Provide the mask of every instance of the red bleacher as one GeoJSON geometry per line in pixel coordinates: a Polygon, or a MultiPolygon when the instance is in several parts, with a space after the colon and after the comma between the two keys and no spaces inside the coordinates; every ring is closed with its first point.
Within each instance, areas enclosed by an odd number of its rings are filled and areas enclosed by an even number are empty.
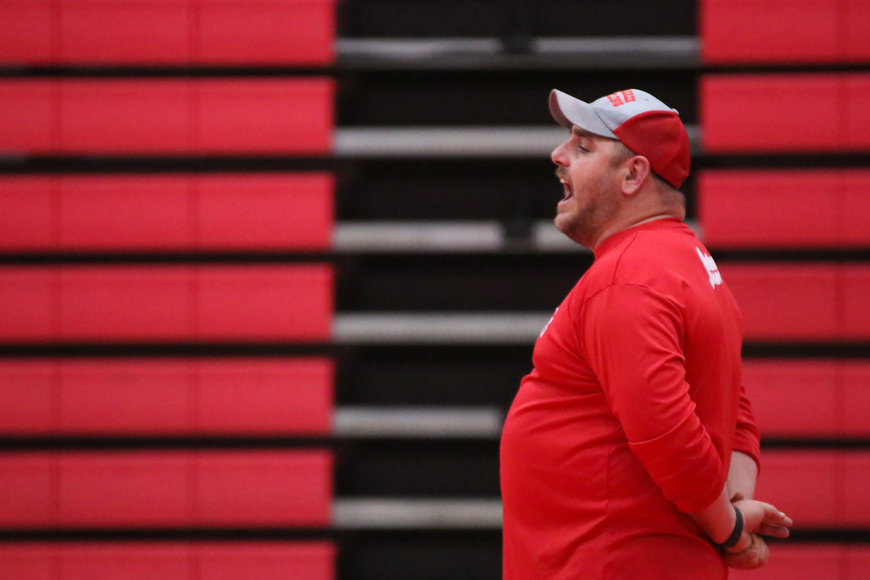
{"type": "Polygon", "coordinates": [[[323,450],[278,450],[249,449],[212,451],[126,451],[24,452],[0,454],[0,493],[6,500],[6,506],[0,515],[0,529],[58,528],[167,528],[327,526],[330,520],[332,464],[331,452],[323,450]]]}
{"type": "Polygon", "coordinates": [[[0,5],[0,64],[107,65],[328,65],[334,61],[335,15],[335,0],[127,0],[121,2],[110,0],[1,0],[0,5]]]}
{"type": "Polygon", "coordinates": [[[744,361],[743,370],[744,383],[763,437],[836,439],[870,437],[870,387],[870,362],[862,360],[811,359],[748,359],[744,361]]]}
{"type": "Polygon", "coordinates": [[[716,64],[745,63],[854,63],[870,61],[870,6],[863,0],[700,0],[699,5],[699,27],[702,44],[702,58],[705,63],[716,64]]]}
{"type": "Polygon", "coordinates": [[[866,496],[866,491],[870,485],[870,452],[864,451],[800,450],[765,450],[763,454],[762,471],[757,484],[756,496],[775,505],[794,519],[799,528],[832,529],[850,528],[865,529],[870,526],[870,501],[866,496]]]}
{"type": "Polygon", "coordinates": [[[328,250],[332,245],[334,179],[330,174],[284,175],[257,174],[253,175],[202,175],[193,180],[192,186],[196,196],[198,216],[197,229],[198,244],[200,248],[269,249],[328,250]]]}
{"type": "Polygon", "coordinates": [[[866,291],[870,276],[870,267],[862,263],[769,263],[727,262],[719,265],[722,276],[734,294],[744,314],[744,337],[750,341],[814,342],[859,341],[870,339],[870,295],[866,291]]]}
{"type": "Polygon", "coordinates": [[[5,208],[0,218],[0,252],[40,251],[83,252],[253,250],[326,250],[331,245],[333,210],[333,178],[327,174],[257,174],[242,174],[4,176],[0,177],[0,205],[5,208]]]}
{"type": "Polygon", "coordinates": [[[331,148],[333,82],[323,78],[265,79],[139,79],[33,79],[0,81],[0,124],[5,128],[0,134],[0,152],[10,154],[63,155],[218,155],[243,154],[326,154],[331,148]]]}
{"type": "Polygon", "coordinates": [[[299,265],[180,266],[172,265],[70,266],[49,267],[35,266],[0,268],[0,314],[6,322],[0,329],[0,341],[12,343],[154,341],[158,342],[219,341],[321,341],[329,339],[332,313],[332,270],[329,265],[299,265]]]}
{"type": "Polygon", "coordinates": [[[870,566],[870,548],[860,545],[812,543],[796,543],[789,541],[772,543],[770,559],[762,569],[748,571],[742,570],[731,570],[731,580],[865,580],[870,566]]]}
{"type": "MultiPolygon", "coordinates": [[[[820,359],[816,355],[803,358],[744,360],[744,382],[764,438],[828,440],[832,448],[765,448],[756,496],[788,512],[798,529],[870,529],[870,504],[865,497],[870,481],[870,452],[837,447],[845,439],[866,439],[870,433],[870,363],[863,359],[820,359]]],[[[770,73],[702,75],[700,86],[700,119],[703,149],[709,154],[741,155],[866,153],[870,148],[870,77],[864,73],[838,71],[803,73],[781,71],[770,73]]],[[[870,174],[862,169],[792,169],[782,170],[704,170],[697,178],[698,217],[705,244],[712,248],[749,250],[866,249],[870,244],[870,174]]],[[[717,65],[852,65],[870,62],[870,3],[860,0],[700,0],[699,29],[703,63],[717,65]]],[[[746,340],[773,343],[862,343],[870,339],[870,300],[866,291],[870,278],[870,267],[859,261],[804,262],[763,260],[752,263],[720,261],[720,270],[744,312],[746,340]]],[[[774,542],[769,563],[757,572],[732,571],[731,577],[740,580],[806,579],[857,580],[868,577],[870,551],[865,544],[774,542]]]]}
{"type": "MultiPolygon", "coordinates": [[[[331,246],[334,181],[327,173],[123,173],[0,175],[0,253],[19,265],[0,266],[0,345],[15,345],[26,354],[0,359],[0,435],[40,442],[0,452],[0,527],[12,541],[0,542],[0,577],[18,580],[80,580],[98,578],[189,580],[277,579],[334,580],[335,550],[331,542],[277,541],[245,537],[248,531],[330,526],[333,454],[319,443],[274,447],[245,437],[322,437],[331,433],[335,365],[327,358],[208,355],[200,358],[122,356],[111,345],[320,342],[330,339],[333,267],[275,259],[278,252],[326,251],[331,246]],[[123,541],[105,531],[193,530],[214,529],[236,541],[123,541]],[[27,349],[44,344],[82,345],[100,343],[111,351],[104,358],[44,358],[27,349]],[[33,255],[101,254],[99,261],[60,264],[33,260],[33,255]],[[71,540],[24,542],[19,533],[43,535],[47,530],[65,530],[71,540]],[[213,263],[196,257],[219,252],[246,253],[243,263],[213,263]],[[94,543],[79,533],[102,529],[111,540],[94,543]],[[217,438],[214,448],[204,448],[184,438],[217,438]],[[78,437],[114,439],[108,450],[78,437]],[[158,265],[142,257],[159,252],[167,261],[158,265]]],[[[334,82],[326,77],[287,74],[250,77],[251,67],[322,67],[334,63],[336,0],[0,0],[0,65],[26,71],[0,80],[0,155],[78,157],[165,158],[329,155],[332,143],[334,82]],[[113,70],[105,76],[28,73],[31,66],[113,70]],[[198,74],[168,75],[141,67],[199,69],[198,74]],[[246,72],[227,77],[228,67],[243,67],[246,72]]]]}
{"type": "Polygon", "coordinates": [[[183,580],[225,580],[255,577],[259,580],[332,580],[335,576],[334,566],[335,550],[329,543],[319,541],[271,542],[248,543],[242,542],[222,542],[218,544],[195,542],[162,543],[153,541],[141,542],[97,542],[90,541],[64,544],[55,542],[29,542],[0,544],[0,569],[16,580],[92,580],[96,578],[183,580]]]}
{"type": "Polygon", "coordinates": [[[870,170],[708,170],[700,173],[697,183],[698,217],[702,226],[705,245],[712,248],[856,248],[870,246],[870,170]]]}
{"type": "Polygon", "coordinates": [[[199,7],[199,43],[192,48],[193,60],[207,64],[244,63],[249,64],[283,64],[288,62],[310,65],[325,65],[334,62],[335,14],[336,0],[255,0],[251,2],[241,2],[237,0],[198,0],[195,5],[199,7]]]}
{"type": "Polygon", "coordinates": [[[334,368],[331,360],[319,358],[212,358],[195,359],[126,358],[118,359],[0,359],[0,398],[5,402],[0,409],[0,434],[55,436],[86,435],[137,436],[174,435],[328,435],[331,431],[334,368]]]}
{"type": "Polygon", "coordinates": [[[859,73],[790,73],[786,74],[728,74],[703,76],[700,85],[700,109],[703,149],[709,153],[742,153],[849,152],[870,150],[870,75],[859,73]]]}

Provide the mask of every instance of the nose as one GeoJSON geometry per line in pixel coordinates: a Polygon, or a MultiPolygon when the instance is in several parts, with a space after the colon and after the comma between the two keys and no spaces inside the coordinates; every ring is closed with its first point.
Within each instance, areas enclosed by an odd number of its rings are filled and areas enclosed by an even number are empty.
{"type": "Polygon", "coordinates": [[[564,142],[554,149],[551,154],[551,159],[554,164],[561,166],[568,166],[569,164],[566,153],[566,149],[570,140],[570,139],[564,142]]]}

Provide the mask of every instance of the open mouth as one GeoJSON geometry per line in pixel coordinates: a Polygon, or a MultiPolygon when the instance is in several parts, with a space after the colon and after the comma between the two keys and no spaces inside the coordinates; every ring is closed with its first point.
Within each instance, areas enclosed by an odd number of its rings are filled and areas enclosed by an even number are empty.
{"type": "Polygon", "coordinates": [[[564,194],[562,202],[566,201],[572,197],[573,197],[573,188],[570,182],[564,179],[565,178],[560,178],[560,182],[561,182],[563,186],[564,194]]]}

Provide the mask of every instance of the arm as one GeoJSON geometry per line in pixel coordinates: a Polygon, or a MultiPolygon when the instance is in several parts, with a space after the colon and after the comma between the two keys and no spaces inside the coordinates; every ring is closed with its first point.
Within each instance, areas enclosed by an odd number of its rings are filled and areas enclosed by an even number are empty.
{"type": "MultiPolygon", "coordinates": [[[[723,550],[724,560],[729,567],[744,569],[754,569],[763,566],[769,557],[769,548],[760,535],[765,534],[783,538],[789,536],[787,527],[791,525],[791,520],[776,510],[769,510],[766,505],[755,501],[748,505],[741,500],[753,500],[758,472],[757,453],[753,456],[741,451],[736,450],[732,453],[726,486],[716,503],[721,504],[697,514],[689,514],[705,531],[713,525],[710,520],[714,518],[714,514],[720,514],[723,497],[734,503],[740,502],[741,509],[749,513],[751,509],[760,508],[765,515],[756,527],[751,529],[752,523],[745,526],[745,531],[737,545],[730,549],[723,550]]],[[[750,413],[751,425],[749,438],[757,431],[750,413]]]]}
{"type": "Polygon", "coordinates": [[[741,386],[732,456],[728,473],[729,498],[733,498],[736,493],[741,493],[744,498],[749,499],[754,498],[755,484],[759,471],[760,461],[760,435],[750,403],[745,393],[745,388],[741,386]]]}
{"type": "MultiPolygon", "coordinates": [[[[720,543],[727,539],[735,528],[736,515],[728,494],[726,470],[709,434],[697,416],[685,377],[685,360],[682,350],[682,322],[679,307],[647,287],[626,285],[609,287],[588,301],[585,306],[578,338],[585,357],[598,378],[614,414],[622,426],[630,447],[667,498],[674,502],[678,509],[692,517],[714,542],[720,543]]],[[[773,506],[752,501],[740,507],[746,526],[737,548],[744,549],[752,542],[751,534],[764,523],[783,527],[783,516],[773,506]]]]}
{"type": "MultiPolygon", "coordinates": [[[[754,497],[758,468],[755,458],[743,452],[735,450],[732,455],[726,488],[729,499],[733,502],[754,497]]],[[[769,555],[769,548],[760,535],[753,533],[750,537],[751,542],[747,548],[741,552],[734,553],[724,552],[724,561],[729,567],[741,569],[753,569],[761,567],[767,562],[769,555]]]]}
{"type": "Polygon", "coordinates": [[[743,452],[735,450],[732,454],[726,485],[728,499],[733,501],[737,494],[743,499],[754,499],[756,481],[758,473],[758,467],[754,459],[750,456],[743,452]]]}
{"type": "MultiPolygon", "coordinates": [[[[743,499],[753,499],[760,460],[760,436],[751,407],[744,388],[741,388],[741,395],[738,411],[735,435],[735,444],[730,463],[727,485],[729,499],[733,502],[743,499]]],[[[751,543],[744,551],[736,553],[724,552],[724,562],[730,567],[742,569],[753,569],[761,567],[768,561],[769,549],[763,538],[754,532],[750,537],[751,543]]]]}
{"type": "MultiPolygon", "coordinates": [[[[666,497],[685,513],[698,512],[712,505],[725,487],[727,471],[717,450],[695,411],[695,404],[690,397],[682,345],[682,312],[674,303],[648,287],[629,285],[610,286],[585,302],[578,329],[581,351],[601,384],[610,408],[622,427],[631,449],[666,497]]],[[[726,539],[734,526],[728,526],[728,518],[734,518],[733,509],[723,505],[719,518],[726,539]]]]}
{"type": "Polygon", "coordinates": [[[753,500],[758,473],[759,445],[758,431],[746,395],[741,392],[741,402],[738,414],[737,441],[752,452],[752,454],[735,449],[732,453],[725,489],[715,503],[719,505],[698,514],[688,514],[705,530],[713,526],[711,520],[721,513],[724,497],[732,503],[740,502],[742,512],[758,514],[759,508],[764,515],[757,525],[750,522],[746,525],[740,540],[733,548],[723,550],[724,561],[729,567],[741,569],[755,569],[765,565],[769,556],[769,549],[761,534],[783,538],[788,536],[788,526],[792,525],[791,520],[767,504],[756,502],[748,503],[741,500],[753,500]]]}

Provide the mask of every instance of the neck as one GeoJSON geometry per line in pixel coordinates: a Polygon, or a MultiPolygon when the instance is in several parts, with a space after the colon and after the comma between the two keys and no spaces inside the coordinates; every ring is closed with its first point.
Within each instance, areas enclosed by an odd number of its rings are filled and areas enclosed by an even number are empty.
{"type": "Polygon", "coordinates": [[[669,214],[659,214],[639,221],[628,226],[628,228],[634,227],[642,224],[661,219],[676,217],[676,216],[669,214]]]}
{"type": "Polygon", "coordinates": [[[660,211],[654,214],[640,217],[627,218],[616,222],[602,230],[601,234],[590,249],[594,250],[607,238],[621,231],[628,229],[650,222],[661,219],[670,218],[675,218],[683,220],[685,216],[685,210],[668,212],[664,211],[660,211]]]}

